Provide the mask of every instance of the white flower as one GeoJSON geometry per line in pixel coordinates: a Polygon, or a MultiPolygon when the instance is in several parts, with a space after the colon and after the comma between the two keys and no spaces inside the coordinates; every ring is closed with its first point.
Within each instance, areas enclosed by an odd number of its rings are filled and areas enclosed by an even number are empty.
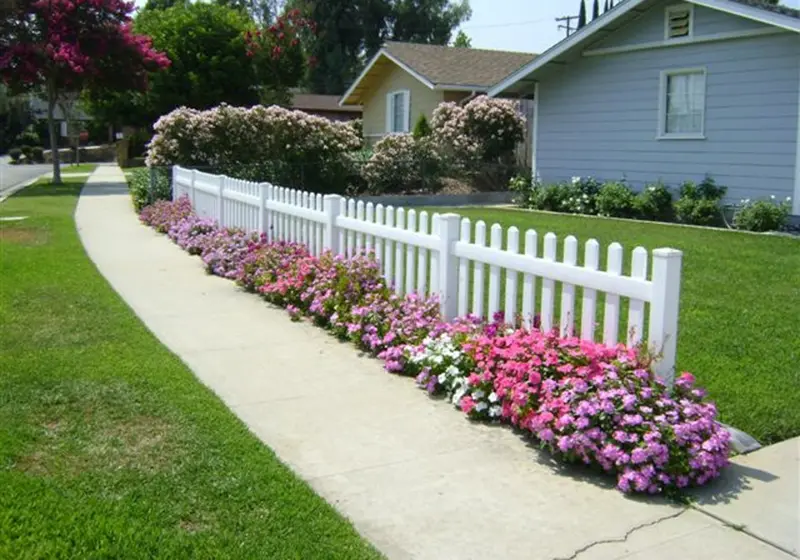
{"type": "Polygon", "coordinates": [[[492,417],[499,417],[501,414],[502,409],[499,405],[495,405],[491,407],[489,411],[489,415],[492,417]]]}
{"type": "Polygon", "coordinates": [[[481,401],[476,404],[475,408],[478,412],[482,412],[488,408],[488,406],[485,402],[481,401]]]}
{"type": "Polygon", "coordinates": [[[481,399],[485,397],[486,395],[486,393],[482,390],[478,390],[473,394],[473,398],[477,399],[481,399]]]}
{"type": "Polygon", "coordinates": [[[491,392],[488,398],[490,402],[494,403],[498,401],[498,396],[494,391],[492,392],[491,392]]]}

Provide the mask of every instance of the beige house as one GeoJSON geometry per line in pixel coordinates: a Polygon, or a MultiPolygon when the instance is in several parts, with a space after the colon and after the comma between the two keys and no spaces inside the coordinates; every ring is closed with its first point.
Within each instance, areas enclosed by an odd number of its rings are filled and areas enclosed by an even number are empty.
{"type": "Polygon", "coordinates": [[[363,107],[363,133],[368,142],[373,142],[386,134],[410,132],[421,114],[429,118],[439,103],[446,101],[460,101],[470,96],[486,92],[489,88],[531,61],[536,54],[395,42],[388,42],[369,62],[366,67],[340,100],[340,106],[359,105],[363,107]]]}

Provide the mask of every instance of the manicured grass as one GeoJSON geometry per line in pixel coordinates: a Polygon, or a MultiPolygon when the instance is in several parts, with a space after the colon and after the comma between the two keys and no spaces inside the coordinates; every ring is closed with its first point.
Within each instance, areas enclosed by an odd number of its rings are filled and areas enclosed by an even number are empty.
{"type": "Polygon", "coordinates": [[[68,186],[36,185],[0,205],[0,216],[30,216],[22,222],[0,222],[0,433],[0,558],[376,558],[380,555],[341,517],[276,459],[192,373],[154,338],[100,276],[83,251],[72,219],[81,179],[68,179],[68,186]]]}
{"type": "MultiPolygon", "coordinates": [[[[489,228],[495,221],[504,227],[517,226],[524,239],[524,230],[532,228],[538,232],[540,245],[544,234],[551,231],[559,235],[559,256],[563,248],[563,238],[572,233],[582,243],[591,238],[598,239],[604,252],[610,242],[618,241],[625,247],[625,266],[630,267],[630,251],[638,244],[646,248],[673,247],[685,252],[678,345],[678,369],[692,371],[717,403],[723,421],[749,433],[765,444],[800,435],[800,332],[800,239],[693,228],[492,208],[459,208],[454,211],[474,221],[484,220],[489,228]]],[[[430,209],[441,213],[447,209],[430,209]]]]}
{"type": "Polygon", "coordinates": [[[96,164],[83,163],[75,165],[69,164],[62,165],[62,173],[88,173],[92,172],[96,168],[96,164]]]}

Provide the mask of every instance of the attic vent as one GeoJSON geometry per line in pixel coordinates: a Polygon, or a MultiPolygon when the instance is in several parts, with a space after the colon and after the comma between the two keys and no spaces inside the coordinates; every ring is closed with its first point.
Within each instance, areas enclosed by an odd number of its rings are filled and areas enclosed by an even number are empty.
{"type": "Polygon", "coordinates": [[[666,19],[665,26],[666,28],[665,39],[673,39],[685,37],[689,37],[692,35],[693,19],[693,7],[689,4],[682,4],[667,7],[666,12],[666,19]]]}

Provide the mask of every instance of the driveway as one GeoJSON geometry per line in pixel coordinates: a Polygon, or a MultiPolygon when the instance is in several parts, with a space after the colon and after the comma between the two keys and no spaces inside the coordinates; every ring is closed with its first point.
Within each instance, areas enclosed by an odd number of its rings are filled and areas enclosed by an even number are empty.
{"type": "Polygon", "coordinates": [[[51,169],[51,165],[47,164],[19,165],[10,165],[10,158],[7,156],[0,156],[0,197],[8,190],[17,185],[46,173],[51,169]]]}

